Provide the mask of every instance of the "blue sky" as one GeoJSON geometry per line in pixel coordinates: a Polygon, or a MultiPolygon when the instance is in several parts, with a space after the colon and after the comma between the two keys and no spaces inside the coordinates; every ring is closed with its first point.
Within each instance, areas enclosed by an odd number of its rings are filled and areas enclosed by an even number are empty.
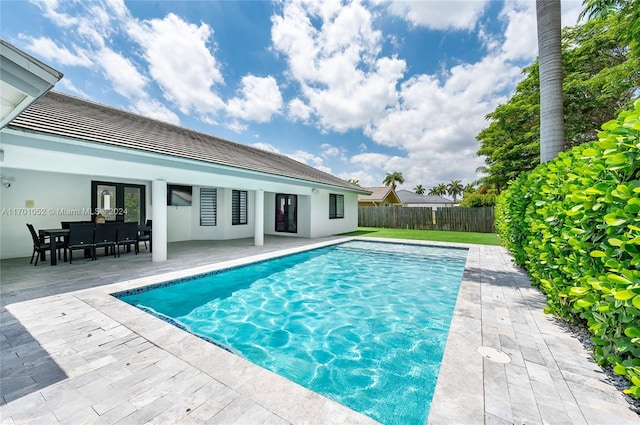
{"type": "MultiPolygon", "coordinates": [[[[406,181],[400,188],[411,190],[419,183],[426,188],[458,178],[466,185],[480,178],[476,170],[484,161],[475,154],[480,146],[474,137],[486,126],[485,115],[507,100],[521,76],[521,69],[532,62],[537,54],[535,0],[371,1],[188,1],[56,0],[4,1],[0,2],[0,35],[7,41],[65,74],[55,90],[285,155],[342,178],[358,180],[362,186],[381,186],[386,172],[401,171],[406,181]]],[[[581,1],[563,1],[563,25],[574,25],[581,10],[581,1]]]]}

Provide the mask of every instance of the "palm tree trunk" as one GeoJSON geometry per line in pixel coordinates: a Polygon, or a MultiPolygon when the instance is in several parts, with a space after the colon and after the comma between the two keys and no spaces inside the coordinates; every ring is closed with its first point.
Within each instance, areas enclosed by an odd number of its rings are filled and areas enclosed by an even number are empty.
{"type": "Polygon", "coordinates": [[[561,0],[536,0],[537,25],[539,56],[540,94],[540,161],[545,162],[555,157],[564,147],[563,97],[562,92],[562,63],[561,40],[561,0]]]}

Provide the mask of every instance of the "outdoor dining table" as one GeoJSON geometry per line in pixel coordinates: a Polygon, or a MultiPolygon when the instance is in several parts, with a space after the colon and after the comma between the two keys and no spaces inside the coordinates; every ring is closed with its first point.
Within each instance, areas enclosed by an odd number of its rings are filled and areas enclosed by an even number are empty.
{"type": "MultiPolygon", "coordinates": [[[[57,238],[60,236],[64,237],[65,240],[67,240],[69,233],[69,229],[39,229],[39,236],[42,243],[43,243],[46,236],[50,236],[51,253],[50,265],[57,265],[57,238]]],[[[65,248],[64,253],[64,261],[67,262],[67,254],[65,248]]],[[[45,252],[42,252],[41,256],[41,260],[44,261],[45,259],[45,252]]]]}

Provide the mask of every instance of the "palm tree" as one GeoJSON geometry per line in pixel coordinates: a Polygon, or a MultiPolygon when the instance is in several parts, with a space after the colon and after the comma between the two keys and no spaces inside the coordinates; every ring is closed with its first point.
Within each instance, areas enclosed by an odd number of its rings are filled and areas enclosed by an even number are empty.
{"type": "Polygon", "coordinates": [[[423,195],[426,189],[420,184],[419,184],[413,189],[416,194],[423,195]]]}
{"type": "Polygon", "coordinates": [[[460,180],[452,180],[447,186],[447,193],[452,196],[454,203],[456,202],[457,196],[463,193],[463,188],[462,184],[460,180]]]}
{"type": "Polygon", "coordinates": [[[396,183],[402,184],[404,183],[404,179],[401,172],[393,172],[392,173],[388,173],[383,181],[383,184],[388,187],[390,184],[395,191],[396,185],[396,183]]]}
{"type": "Polygon", "coordinates": [[[537,28],[539,55],[540,101],[540,161],[545,162],[557,156],[564,149],[564,128],[562,82],[561,22],[561,0],[536,0],[537,28]]]}
{"type": "Polygon", "coordinates": [[[447,194],[447,188],[446,184],[442,183],[440,183],[430,189],[429,194],[430,195],[442,196],[447,194]]]}
{"type": "Polygon", "coordinates": [[[359,180],[355,179],[348,179],[347,182],[348,182],[355,185],[359,186],[359,180]]]}
{"type": "Polygon", "coordinates": [[[627,2],[626,0],[586,0],[582,3],[586,7],[579,16],[579,20],[587,16],[591,19],[594,18],[602,18],[613,12],[617,9],[625,6],[627,2]]]}
{"type": "Polygon", "coordinates": [[[465,185],[463,189],[463,196],[465,196],[476,192],[476,189],[474,184],[472,183],[465,185]]]}

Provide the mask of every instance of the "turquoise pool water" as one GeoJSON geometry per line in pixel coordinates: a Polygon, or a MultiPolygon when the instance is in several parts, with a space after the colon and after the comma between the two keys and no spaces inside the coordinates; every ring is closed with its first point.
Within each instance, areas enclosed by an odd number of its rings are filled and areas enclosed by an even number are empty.
{"type": "Polygon", "coordinates": [[[352,241],[237,268],[127,293],[113,294],[128,303],[139,307],[246,358],[259,365],[386,424],[424,424],[427,418],[467,255],[467,250],[404,244],[352,241]]]}

